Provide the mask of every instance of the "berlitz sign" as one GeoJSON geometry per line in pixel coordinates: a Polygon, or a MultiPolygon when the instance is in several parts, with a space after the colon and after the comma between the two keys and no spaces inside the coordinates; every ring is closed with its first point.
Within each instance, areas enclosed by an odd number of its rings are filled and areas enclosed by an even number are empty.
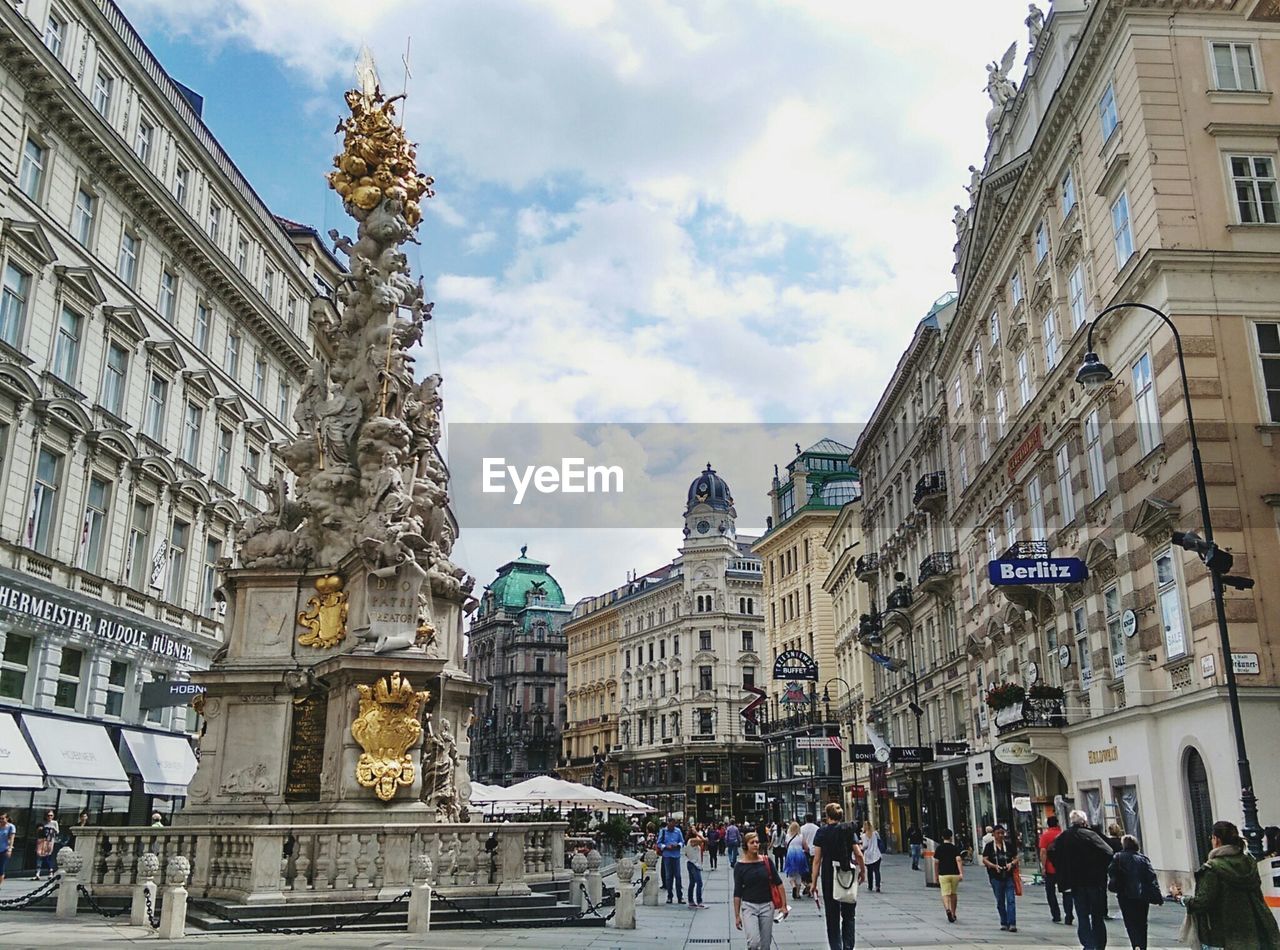
{"type": "Polygon", "coordinates": [[[83,602],[67,602],[39,590],[0,578],[0,608],[55,626],[78,630],[106,640],[163,657],[170,657],[186,663],[194,662],[192,645],[162,631],[94,609],[91,605],[83,602]]]}
{"type": "Polygon", "coordinates": [[[1078,583],[1088,578],[1088,569],[1082,560],[1075,558],[1052,558],[1026,559],[1011,558],[990,561],[988,565],[990,583],[995,586],[1004,586],[1038,584],[1069,584],[1078,583]]]}

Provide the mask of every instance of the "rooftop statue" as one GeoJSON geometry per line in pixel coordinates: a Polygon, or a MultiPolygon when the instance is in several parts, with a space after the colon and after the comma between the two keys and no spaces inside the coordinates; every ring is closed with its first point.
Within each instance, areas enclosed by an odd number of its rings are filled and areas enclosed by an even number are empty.
{"type": "Polygon", "coordinates": [[[987,65],[987,77],[986,90],[992,102],[992,107],[986,118],[988,133],[993,132],[1007,103],[1016,95],[1016,86],[1008,77],[1016,52],[1016,40],[1006,51],[999,63],[993,62],[987,65]]]}

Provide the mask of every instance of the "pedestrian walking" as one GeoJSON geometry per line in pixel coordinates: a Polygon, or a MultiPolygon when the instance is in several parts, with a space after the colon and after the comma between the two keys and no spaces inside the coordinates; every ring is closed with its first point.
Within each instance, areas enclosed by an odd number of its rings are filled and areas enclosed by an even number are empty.
{"type": "Polygon", "coordinates": [[[669,816],[665,828],[658,833],[657,848],[662,858],[662,871],[663,885],[667,898],[666,903],[671,904],[673,900],[673,884],[676,898],[683,903],[683,889],[680,865],[681,854],[685,843],[683,835],[674,816],[669,816]]]}
{"type": "Polygon", "coordinates": [[[1054,866],[1047,853],[1054,841],[1063,833],[1057,816],[1049,816],[1046,821],[1046,830],[1039,835],[1038,845],[1039,855],[1052,922],[1060,923],[1065,913],[1065,922],[1069,927],[1074,923],[1073,912],[1073,900],[1070,892],[1063,892],[1062,897],[1062,909],[1059,908],[1057,885],[1057,878],[1054,866]]]}
{"type": "Polygon", "coordinates": [[[693,908],[704,908],[702,867],[703,849],[706,841],[695,827],[690,826],[688,837],[683,847],[682,851],[689,877],[688,888],[688,907],[693,908]]]}
{"type": "Polygon", "coordinates": [[[35,879],[40,881],[46,874],[51,878],[55,871],[55,846],[60,830],[54,810],[47,810],[44,820],[36,829],[36,855],[37,861],[35,879]]]}
{"type": "Polygon", "coordinates": [[[1105,950],[1107,939],[1106,926],[1107,874],[1114,852],[1108,843],[1088,826],[1088,817],[1082,810],[1071,810],[1068,818],[1069,826],[1048,848],[1048,858],[1052,861],[1060,891],[1071,893],[1077,922],[1077,935],[1084,950],[1105,950]]]}
{"type": "Polygon", "coordinates": [[[934,856],[937,866],[937,872],[942,901],[948,921],[954,924],[957,920],[958,889],[963,877],[963,870],[960,862],[961,852],[953,840],[954,835],[951,829],[944,829],[941,842],[935,849],[934,856]]]}
{"type": "Polygon", "coordinates": [[[912,864],[912,870],[917,871],[921,870],[920,863],[923,852],[923,848],[924,838],[923,834],[916,824],[912,823],[908,828],[906,833],[912,864]]]}
{"type": "Polygon", "coordinates": [[[1195,873],[1195,895],[1184,898],[1180,887],[1175,884],[1170,889],[1173,896],[1186,906],[1187,916],[1181,936],[1188,945],[1209,946],[1223,950],[1275,950],[1280,947],[1280,928],[1263,898],[1257,863],[1247,851],[1236,826],[1232,822],[1220,821],[1212,825],[1211,850],[1206,861],[1195,873]]]}
{"type": "MultiPolygon", "coordinates": [[[[775,909],[772,898],[772,887],[783,885],[776,866],[762,854],[760,836],[754,832],[744,836],[745,853],[734,864],[734,881],[733,898],[735,927],[745,933],[748,950],[768,950],[771,944],[775,909]]],[[[784,908],[781,914],[785,917],[790,908],[784,908]]]]}
{"type": "Polygon", "coordinates": [[[1003,825],[998,824],[992,827],[993,840],[983,851],[982,857],[996,901],[1002,931],[1017,932],[1014,874],[1020,874],[1018,851],[1007,841],[1003,825]]]}
{"type": "Polygon", "coordinates": [[[994,839],[993,828],[989,825],[985,826],[984,833],[980,841],[979,854],[981,854],[994,839]]]}
{"type": "Polygon", "coordinates": [[[811,877],[812,855],[813,844],[820,827],[814,814],[810,813],[805,815],[805,820],[801,827],[801,834],[805,844],[806,872],[802,892],[806,895],[810,894],[808,883],[811,877]]]}
{"type": "Polygon", "coordinates": [[[881,838],[869,820],[863,824],[861,846],[866,868],[866,874],[868,891],[873,890],[877,893],[881,893],[881,865],[882,855],[881,838]]]}
{"type": "Polygon", "coordinates": [[[803,837],[800,824],[792,820],[782,845],[784,853],[783,876],[790,880],[793,899],[799,899],[803,887],[807,892],[807,876],[809,872],[808,857],[808,849],[803,837]]]}
{"type": "Polygon", "coordinates": [[[0,809],[0,887],[4,884],[8,863],[12,856],[17,828],[9,819],[8,812],[0,809]]]}
{"type": "Polygon", "coordinates": [[[724,840],[729,864],[731,868],[737,864],[741,840],[741,833],[735,821],[731,819],[725,831],[724,840]]]}
{"type": "Polygon", "coordinates": [[[1116,895],[1131,946],[1137,950],[1146,950],[1148,943],[1148,918],[1150,906],[1163,904],[1163,898],[1155,871],[1148,857],[1141,852],[1137,838],[1131,835],[1122,835],[1121,848],[1114,856],[1108,870],[1108,889],[1116,895]]]}
{"type": "Polygon", "coordinates": [[[810,880],[810,890],[824,912],[829,950],[854,950],[856,901],[842,901],[835,898],[835,878],[838,873],[845,883],[854,873],[859,884],[866,878],[864,857],[855,839],[853,828],[843,823],[843,808],[835,802],[827,804],[824,813],[826,822],[814,838],[812,850],[813,869],[810,880]]]}
{"type": "Polygon", "coordinates": [[[707,841],[706,852],[709,857],[709,870],[717,869],[719,853],[722,840],[722,830],[714,821],[710,826],[706,835],[707,841]]]}

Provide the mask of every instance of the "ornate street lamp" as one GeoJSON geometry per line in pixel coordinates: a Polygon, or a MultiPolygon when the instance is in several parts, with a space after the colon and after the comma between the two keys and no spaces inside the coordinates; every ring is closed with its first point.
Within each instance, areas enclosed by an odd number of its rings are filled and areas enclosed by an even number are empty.
{"type": "Polygon", "coordinates": [[[1115,311],[1129,308],[1145,310],[1159,318],[1170,330],[1174,339],[1189,433],[1192,461],[1204,534],[1204,538],[1175,532],[1173,542],[1187,549],[1196,551],[1209,569],[1228,692],[1230,712],[1237,751],[1237,759],[1244,822],[1241,831],[1254,857],[1261,857],[1263,834],[1258,818],[1257,805],[1246,747],[1224,601],[1224,582],[1246,589],[1252,586],[1252,580],[1225,575],[1231,564],[1230,555],[1220,551],[1213,540],[1213,530],[1201,455],[1197,438],[1182,343],[1179,332],[1171,319],[1155,307],[1139,302],[1125,302],[1106,307],[1090,324],[1086,340],[1086,354],[1075,378],[1087,389],[1097,389],[1113,378],[1113,373],[1093,348],[1094,331],[1103,318],[1115,311]]]}

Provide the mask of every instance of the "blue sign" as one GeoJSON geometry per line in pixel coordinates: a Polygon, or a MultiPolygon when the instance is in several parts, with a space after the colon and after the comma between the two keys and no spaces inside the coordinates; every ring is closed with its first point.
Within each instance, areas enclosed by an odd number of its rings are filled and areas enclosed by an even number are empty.
{"type": "Polygon", "coordinates": [[[995,586],[1029,585],[1034,584],[1072,584],[1081,582],[1088,577],[1088,569],[1084,562],[1077,558],[1052,558],[1022,559],[1013,558],[990,561],[988,565],[990,583],[995,586]]]}

